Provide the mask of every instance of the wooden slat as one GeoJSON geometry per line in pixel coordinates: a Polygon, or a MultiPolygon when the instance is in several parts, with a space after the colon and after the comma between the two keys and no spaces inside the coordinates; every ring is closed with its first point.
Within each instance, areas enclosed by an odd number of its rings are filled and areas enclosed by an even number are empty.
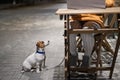
{"type": "Polygon", "coordinates": [[[113,27],[117,19],[117,14],[114,14],[112,19],[110,23],[110,27],[113,27]]]}
{"type": "Polygon", "coordinates": [[[107,29],[96,29],[98,30],[90,29],[74,29],[68,32],[72,34],[75,33],[73,34],[84,33],[104,33],[102,32],[109,33],[117,32],[120,31],[116,28],[109,28],[111,29],[105,28],[107,29]]]}
{"type": "Polygon", "coordinates": [[[90,72],[94,72],[97,71],[106,70],[106,71],[111,69],[111,67],[96,67],[86,68],[82,68],[76,67],[78,68],[70,68],[70,70],[75,71],[88,72],[86,71],[90,72]]]}
{"type": "Polygon", "coordinates": [[[87,13],[88,15],[88,13],[92,14],[96,13],[94,14],[102,14],[106,13],[104,14],[111,13],[120,13],[120,7],[110,7],[112,8],[98,9],[100,8],[90,9],[81,9],[77,10],[73,9],[58,9],[56,12],[57,15],[63,15],[70,14],[68,15],[78,14],[82,14],[85,13],[83,14],[87,13]]]}

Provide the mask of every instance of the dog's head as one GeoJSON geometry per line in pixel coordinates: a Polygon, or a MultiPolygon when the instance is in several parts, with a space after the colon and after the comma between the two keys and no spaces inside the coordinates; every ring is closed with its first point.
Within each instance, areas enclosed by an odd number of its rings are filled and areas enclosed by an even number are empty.
{"type": "Polygon", "coordinates": [[[44,41],[38,41],[36,44],[37,47],[40,48],[44,48],[45,46],[45,45],[44,41]]]}

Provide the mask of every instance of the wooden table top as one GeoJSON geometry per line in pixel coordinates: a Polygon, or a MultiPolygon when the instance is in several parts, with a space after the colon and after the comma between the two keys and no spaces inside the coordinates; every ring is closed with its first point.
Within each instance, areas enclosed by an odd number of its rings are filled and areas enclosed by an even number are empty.
{"type": "Polygon", "coordinates": [[[107,8],[103,9],[99,8],[87,9],[58,9],[56,12],[57,15],[65,15],[70,14],[68,15],[81,14],[89,14],[87,13],[94,14],[99,14],[112,13],[120,13],[120,7],[110,7],[112,8],[107,8]]]}

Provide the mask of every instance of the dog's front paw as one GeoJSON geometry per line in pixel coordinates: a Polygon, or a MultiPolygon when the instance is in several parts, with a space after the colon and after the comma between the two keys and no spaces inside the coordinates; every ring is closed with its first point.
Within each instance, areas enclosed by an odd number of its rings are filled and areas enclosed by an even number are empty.
{"type": "Polygon", "coordinates": [[[45,69],[47,66],[45,65],[41,68],[45,69]]]}
{"type": "Polygon", "coordinates": [[[35,71],[38,73],[40,73],[40,71],[35,71]]]}
{"type": "Polygon", "coordinates": [[[38,69],[35,71],[38,73],[40,73],[40,70],[38,69]]]}
{"type": "Polygon", "coordinates": [[[22,70],[21,69],[21,73],[24,73],[26,71],[22,70]]]}

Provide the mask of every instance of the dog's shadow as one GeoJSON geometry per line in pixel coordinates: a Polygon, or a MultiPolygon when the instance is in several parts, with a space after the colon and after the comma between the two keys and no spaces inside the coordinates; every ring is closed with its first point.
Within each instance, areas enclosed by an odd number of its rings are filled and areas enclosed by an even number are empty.
{"type": "Polygon", "coordinates": [[[24,72],[22,76],[23,80],[43,80],[42,77],[41,73],[42,74],[43,73],[30,72],[25,72],[25,74],[24,72]]]}

